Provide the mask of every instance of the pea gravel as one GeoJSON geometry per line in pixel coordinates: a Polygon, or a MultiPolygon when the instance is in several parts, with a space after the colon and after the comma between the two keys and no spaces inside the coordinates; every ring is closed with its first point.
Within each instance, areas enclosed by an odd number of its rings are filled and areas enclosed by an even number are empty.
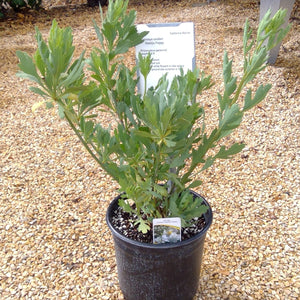
{"type": "MultiPolygon", "coordinates": [[[[38,12],[20,13],[0,23],[0,263],[0,299],[123,299],[118,283],[112,238],[105,223],[105,213],[110,200],[117,195],[117,185],[91,160],[65,122],[58,119],[55,111],[45,111],[41,108],[35,115],[31,111],[32,104],[41,99],[27,90],[28,82],[16,78],[17,64],[16,49],[34,53],[34,26],[37,25],[46,36],[54,16],[61,25],[71,25],[75,36],[74,43],[78,46],[77,55],[85,46],[90,50],[97,42],[92,26],[91,18],[99,19],[98,9],[72,5],[78,3],[68,1],[69,5],[38,12]]],[[[211,203],[214,213],[214,222],[207,236],[199,289],[195,299],[228,299],[299,299],[300,292],[299,171],[299,125],[300,121],[299,92],[300,59],[299,6],[297,0],[292,16],[293,28],[284,41],[276,65],[267,67],[258,80],[252,83],[253,87],[261,83],[272,82],[273,88],[265,101],[247,115],[241,128],[233,135],[232,140],[247,142],[247,146],[243,152],[230,161],[221,161],[198,177],[205,182],[199,191],[211,203]]],[[[202,0],[162,1],[135,1],[130,1],[130,7],[138,11],[138,23],[180,22],[191,21],[195,23],[196,36],[195,40],[197,65],[212,75],[216,84],[211,91],[204,94],[202,99],[208,112],[208,129],[216,119],[217,105],[216,92],[220,89],[222,60],[224,48],[228,49],[230,57],[234,58],[236,68],[241,72],[241,42],[243,25],[246,18],[257,28],[259,12],[258,1],[219,1],[208,4],[202,0]]],[[[59,1],[44,1],[50,6],[65,5],[59,1]]],[[[133,52],[126,58],[129,64],[135,64],[133,52]]],[[[104,122],[112,121],[104,118],[104,122]]]]}

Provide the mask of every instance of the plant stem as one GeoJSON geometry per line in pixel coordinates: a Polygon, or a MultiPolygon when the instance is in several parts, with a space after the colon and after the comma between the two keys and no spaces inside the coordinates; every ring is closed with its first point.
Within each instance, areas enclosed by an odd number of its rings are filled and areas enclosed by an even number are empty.
{"type": "Polygon", "coordinates": [[[230,104],[231,107],[234,103],[236,103],[242,90],[244,86],[244,80],[245,82],[244,78],[246,78],[245,74],[242,79],[238,87],[234,97],[230,104]]]}
{"type": "Polygon", "coordinates": [[[93,158],[101,167],[103,169],[112,177],[113,177],[113,179],[117,181],[117,178],[114,176],[112,174],[109,170],[97,157],[91,149],[86,142],[82,137],[76,127],[66,113],[64,113],[65,116],[70,126],[77,136],[88,152],[93,158]]]}
{"type": "Polygon", "coordinates": [[[101,162],[100,161],[93,152],[85,141],[80,134],[76,127],[68,116],[67,113],[64,113],[65,116],[68,122],[72,129],[75,133],[76,134],[80,141],[84,146],[89,153],[94,159],[96,162],[102,166],[101,162]]]}

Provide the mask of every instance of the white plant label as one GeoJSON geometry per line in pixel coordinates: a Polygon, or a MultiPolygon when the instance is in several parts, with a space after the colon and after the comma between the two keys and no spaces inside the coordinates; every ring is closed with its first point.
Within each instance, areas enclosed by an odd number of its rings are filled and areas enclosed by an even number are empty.
{"type": "MultiPolygon", "coordinates": [[[[149,24],[141,24],[137,25],[137,29],[139,32],[146,31],[150,32],[144,37],[144,42],[136,47],[136,57],[137,59],[140,52],[144,57],[150,52],[153,60],[152,63],[152,68],[147,80],[147,87],[156,86],[158,79],[167,73],[168,80],[171,81],[175,75],[180,74],[180,67],[186,72],[188,70],[193,70],[195,65],[195,48],[194,25],[192,22],[186,22],[182,23],[149,24]]],[[[145,84],[143,76],[138,74],[140,77],[139,90],[140,94],[144,92],[145,84]]]]}
{"type": "Polygon", "coordinates": [[[153,219],[153,244],[169,243],[173,243],[180,242],[181,240],[181,219],[177,217],[173,217],[175,218],[163,218],[153,219]]]}

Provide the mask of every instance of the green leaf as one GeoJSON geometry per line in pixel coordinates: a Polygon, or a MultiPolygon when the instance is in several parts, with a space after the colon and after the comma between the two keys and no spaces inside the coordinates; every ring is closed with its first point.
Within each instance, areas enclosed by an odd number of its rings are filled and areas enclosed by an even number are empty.
{"type": "Polygon", "coordinates": [[[105,37],[108,44],[108,48],[111,52],[113,49],[114,42],[117,36],[117,30],[116,32],[114,24],[112,24],[107,22],[103,24],[103,31],[102,29],[103,34],[105,37]]]}
{"type": "Polygon", "coordinates": [[[47,110],[48,109],[50,109],[54,107],[53,102],[54,101],[48,101],[46,102],[45,102],[47,110]]]}
{"type": "Polygon", "coordinates": [[[37,67],[43,77],[45,77],[46,73],[46,66],[44,62],[41,57],[39,49],[37,50],[36,51],[34,55],[34,60],[37,67]]]}
{"type": "Polygon", "coordinates": [[[203,204],[203,202],[202,198],[197,197],[193,197],[193,195],[187,190],[185,190],[179,195],[175,193],[173,194],[170,200],[170,216],[176,216],[181,218],[182,223],[182,227],[185,227],[191,225],[191,220],[196,217],[199,217],[204,214],[208,210],[207,206],[203,204]]]}
{"type": "Polygon", "coordinates": [[[185,160],[190,157],[190,153],[186,150],[185,152],[180,154],[181,155],[177,155],[173,157],[171,157],[170,169],[171,168],[175,168],[180,167],[184,165],[185,165],[185,160]]]}
{"type": "Polygon", "coordinates": [[[197,187],[203,184],[204,183],[200,180],[195,180],[186,188],[188,189],[192,189],[197,187]]]}
{"type": "Polygon", "coordinates": [[[236,89],[237,85],[236,86],[237,78],[238,77],[233,77],[230,79],[231,80],[227,82],[225,86],[225,92],[227,96],[228,97],[233,94],[236,89]]]}
{"type": "Polygon", "coordinates": [[[150,226],[149,226],[148,222],[147,222],[141,218],[139,218],[135,223],[135,225],[138,225],[138,231],[143,232],[141,233],[145,234],[150,230],[150,226]]]}
{"type": "Polygon", "coordinates": [[[264,85],[266,86],[260,85],[259,88],[257,90],[253,99],[251,99],[251,89],[248,90],[245,97],[245,101],[243,109],[244,112],[252,108],[262,101],[266,96],[268,92],[271,89],[272,85],[270,84],[264,85]]]}
{"type": "Polygon", "coordinates": [[[221,136],[224,137],[223,133],[229,131],[238,127],[242,121],[243,113],[244,112],[240,111],[239,106],[235,103],[230,107],[226,107],[224,111],[223,116],[219,112],[219,129],[221,133],[221,136]]]}
{"type": "Polygon", "coordinates": [[[131,213],[133,211],[131,207],[126,199],[119,199],[118,203],[121,208],[122,206],[122,209],[126,212],[131,213]]]}
{"type": "Polygon", "coordinates": [[[227,51],[224,52],[223,65],[223,76],[225,85],[227,83],[231,80],[232,76],[232,60],[229,61],[228,56],[228,55],[227,51]]]}
{"type": "Polygon", "coordinates": [[[249,41],[252,33],[252,29],[250,28],[248,19],[247,19],[244,26],[243,43],[243,49],[244,57],[246,58],[247,55],[252,48],[254,44],[254,40],[251,41],[249,45],[249,41]]]}
{"type": "Polygon", "coordinates": [[[162,197],[160,198],[166,197],[168,193],[166,187],[158,184],[154,184],[153,187],[156,192],[160,194],[159,195],[162,197]]]}
{"type": "Polygon", "coordinates": [[[94,29],[96,33],[98,39],[102,47],[104,48],[104,45],[103,40],[104,42],[103,34],[101,32],[99,27],[94,19],[92,20],[94,28],[94,29]]]}
{"type": "Polygon", "coordinates": [[[261,20],[260,21],[257,32],[257,39],[260,40],[265,39],[261,37],[265,36],[264,35],[263,33],[267,27],[270,23],[271,22],[270,18],[271,14],[271,10],[269,8],[268,10],[261,20]]]}
{"type": "Polygon", "coordinates": [[[206,134],[203,135],[202,142],[197,149],[193,149],[192,154],[192,167],[205,162],[204,159],[205,154],[206,156],[207,151],[215,146],[215,141],[217,141],[219,134],[217,129],[215,128],[211,133],[208,139],[206,134]]]}
{"type": "Polygon", "coordinates": [[[80,122],[80,128],[83,134],[85,140],[88,141],[89,141],[91,137],[94,130],[94,122],[91,120],[86,122],[84,117],[81,117],[80,122]]]}
{"type": "Polygon", "coordinates": [[[179,181],[178,175],[172,172],[169,172],[168,170],[167,176],[168,180],[169,180],[182,190],[184,189],[184,185],[179,181]]]}
{"type": "Polygon", "coordinates": [[[151,70],[151,65],[152,61],[150,53],[148,55],[144,56],[140,53],[138,55],[138,64],[139,70],[146,80],[147,77],[151,70]]]}
{"type": "Polygon", "coordinates": [[[47,97],[45,96],[49,97],[49,95],[45,92],[39,88],[37,87],[29,87],[30,90],[35,93],[38,94],[43,97],[47,97]]]}
{"type": "Polygon", "coordinates": [[[84,62],[84,52],[82,52],[79,58],[76,60],[75,61],[69,69],[67,75],[66,73],[66,78],[59,83],[59,86],[66,88],[72,85],[76,85],[77,80],[80,85],[82,81],[78,81],[84,76],[83,72],[84,62]]]}
{"type": "Polygon", "coordinates": [[[246,146],[243,144],[234,143],[229,149],[224,148],[226,147],[222,145],[219,151],[216,155],[215,158],[226,159],[232,158],[232,156],[240,152],[246,146]]]}
{"type": "Polygon", "coordinates": [[[205,163],[201,170],[201,172],[207,169],[213,165],[215,161],[216,157],[209,156],[205,161],[205,163]]]}
{"type": "Polygon", "coordinates": [[[28,79],[35,82],[39,84],[43,84],[41,83],[41,79],[37,72],[36,67],[31,57],[26,53],[18,50],[16,53],[20,61],[20,62],[18,65],[21,71],[20,73],[20,70],[17,74],[17,76],[28,79]]]}
{"type": "Polygon", "coordinates": [[[64,119],[65,117],[65,112],[64,107],[60,104],[58,104],[58,114],[61,119],[64,119]]]}

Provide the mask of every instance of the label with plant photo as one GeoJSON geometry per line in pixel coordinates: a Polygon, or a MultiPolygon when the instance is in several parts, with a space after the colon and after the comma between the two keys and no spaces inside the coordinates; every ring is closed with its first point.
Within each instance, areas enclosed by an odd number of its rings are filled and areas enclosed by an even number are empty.
{"type": "Polygon", "coordinates": [[[175,218],[163,218],[153,219],[153,243],[155,244],[168,243],[176,243],[181,241],[181,219],[177,217],[173,217],[175,218]]]}

